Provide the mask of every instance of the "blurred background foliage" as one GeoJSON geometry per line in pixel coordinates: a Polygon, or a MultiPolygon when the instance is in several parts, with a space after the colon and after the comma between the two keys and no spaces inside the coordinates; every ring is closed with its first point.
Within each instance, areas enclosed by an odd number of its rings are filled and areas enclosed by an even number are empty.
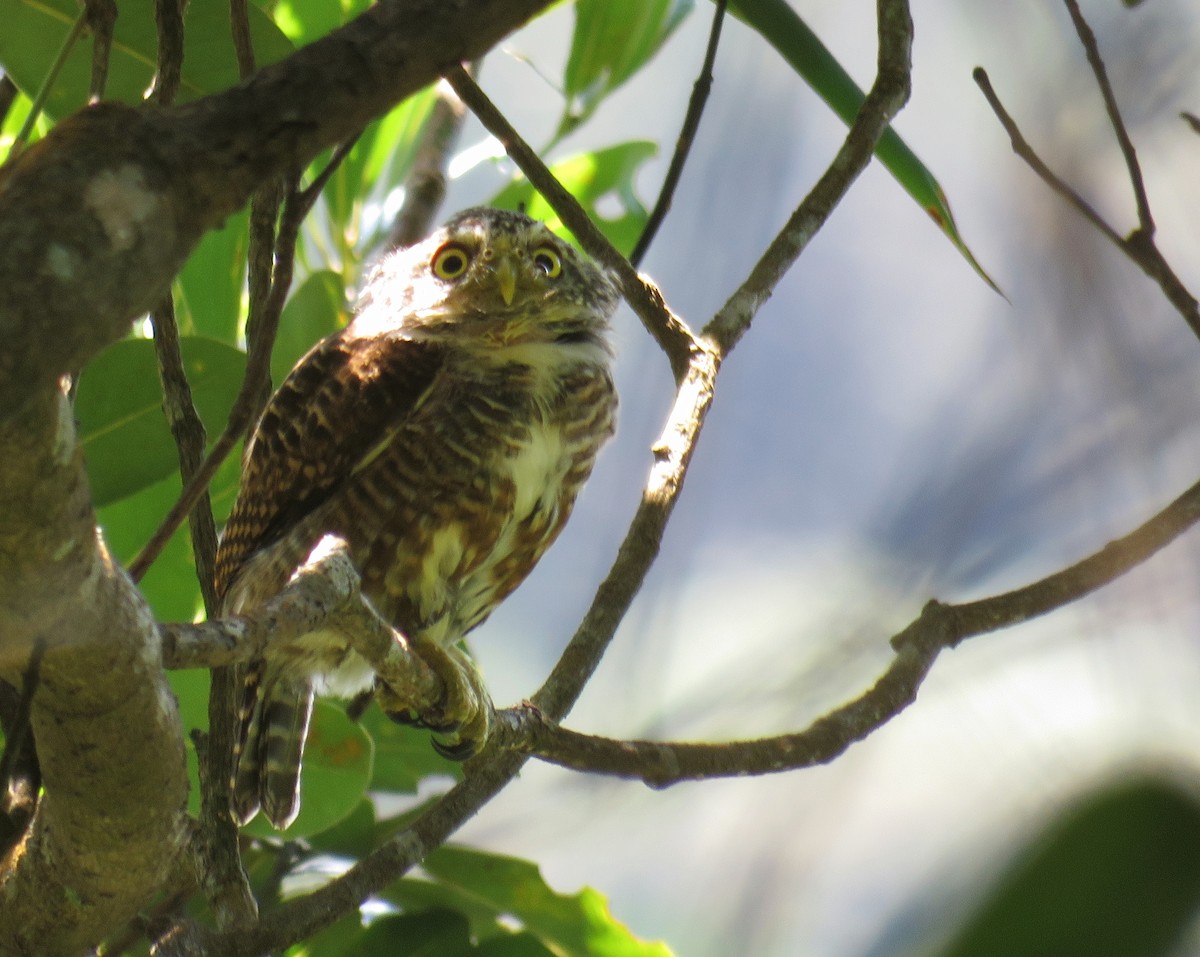
{"type": "MultiPolygon", "coordinates": [[[[1163,955],[1182,954],[1200,902],[1200,818],[1193,775],[1156,768],[1110,775],[1058,801],[1010,847],[977,870],[948,875],[955,893],[917,896],[893,913],[874,941],[851,952],[873,955],[1163,955]]],[[[362,910],[290,952],[299,955],[656,955],[670,952],[614,919],[601,895],[588,887],[570,896],[551,889],[534,864],[483,850],[448,845],[362,910]]],[[[338,703],[320,703],[307,753],[301,815],[285,835],[252,823],[247,862],[264,908],[327,880],[384,840],[462,771],[429,748],[427,735],[390,723],[373,709],[355,723],[338,703]]],[[[646,70],[672,38],[684,33],[697,68],[701,51],[694,42],[712,6],[688,0],[575,0],[569,7],[570,44],[560,71],[526,74],[526,89],[557,104],[541,148],[556,172],[620,249],[630,251],[648,217],[646,165],[671,153],[676,128],[568,151],[611,96],[646,70]]],[[[409,99],[367,129],[331,178],[299,239],[296,279],[271,360],[275,382],[319,338],[347,322],[365,270],[381,254],[436,95],[432,88],[409,99]]],[[[75,403],[99,520],[114,554],[125,561],[136,554],[180,491],[176,451],[162,411],[157,368],[146,324],[140,324],[83,370],[75,403]]],[[[211,437],[220,433],[244,371],[246,215],[240,214],[206,237],[174,284],[185,363],[198,409],[211,437]]],[[[35,138],[86,101],[91,49],[86,37],[64,47],[80,12],[74,0],[1,0],[0,65],[20,92],[0,127],[0,149],[7,150],[23,127],[35,138]],[[30,124],[32,100],[42,109],[30,124]]],[[[777,0],[732,0],[729,11],[751,29],[763,57],[777,55],[844,120],[852,118],[862,93],[803,18],[803,5],[777,0]]],[[[250,5],[252,33],[259,65],[279,60],[366,9],[367,0],[283,0],[250,5]]],[[[188,10],[182,99],[199,97],[237,83],[226,9],[222,4],[192,3],[188,10]]],[[[152,0],[121,0],[106,96],[137,103],[152,82],[155,38],[152,0]]],[[[962,239],[940,184],[899,135],[890,131],[878,151],[881,163],[955,250],[982,273],[962,239]]],[[[203,614],[190,545],[181,529],[144,579],[143,589],[160,620],[191,620],[203,614]]],[[[456,177],[490,165],[502,184],[471,200],[527,210],[561,228],[551,210],[485,139],[456,156],[456,177]]],[[[187,728],[206,727],[207,673],[189,672],[171,675],[187,728]]],[[[794,953],[787,945],[733,944],[720,927],[689,935],[686,953],[794,953]]],[[[218,525],[232,505],[239,474],[236,454],[222,468],[210,488],[218,525]]],[[[631,835],[624,856],[630,870],[654,868],[631,835]]],[[[730,860],[706,858],[690,866],[737,873],[730,860]]],[[[775,882],[775,894],[804,896],[805,886],[775,882]]],[[[689,902],[702,926],[705,901],[689,902]]],[[[874,29],[861,22],[868,47],[874,29]]]]}

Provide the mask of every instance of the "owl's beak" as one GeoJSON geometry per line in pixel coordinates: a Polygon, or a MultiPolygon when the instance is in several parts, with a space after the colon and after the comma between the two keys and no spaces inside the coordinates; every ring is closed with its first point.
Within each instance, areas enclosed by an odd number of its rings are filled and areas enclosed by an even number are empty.
{"type": "Polygon", "coordinates": [[[501,255],[496,263],[493,272],[497,286],[506,306],[511,306],[514,298],[518,279],[517,265],[513,257],[509,255],[501,255]]]}

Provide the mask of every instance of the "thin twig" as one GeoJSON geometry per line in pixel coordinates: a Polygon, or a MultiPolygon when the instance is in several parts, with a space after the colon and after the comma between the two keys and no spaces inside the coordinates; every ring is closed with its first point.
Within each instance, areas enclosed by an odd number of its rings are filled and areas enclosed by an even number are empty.
{"type": "Polygon", "coordinates": [[[853,744],[884,725],[912,703],[918,689],[940,651],[957,646],[962,641],[1029,621],[1080,599],[1119,578],[1166,547],[1200,522],[1200,481],[1136,529],[1071,566],[1021,588],[959,605],[929,601],[918,617],[890,640],[898,654],[873,687],[860,697],[824,715],[805,730],[760,739],[709,743],[632,741],[581,734],[558,726],[532,703],[497,712],[497,727],[503,745],[571,769],[639,779],[653,787],[664,787],[681,781],[778,773],[830,762],[853,744]]]}
{"type": "Polygon", "coordinates": [[[978,66],[973,72],[973,77],[1008,136],[1013,150],[1051,190],[1062,198],[1157,284],[1164,295],[1196,335],[1200,338],[1200,305],[1167,262],[1155,244],[1153,235],[1139,228],[1124,238],[1112,227],[1071,187],[1048,167],[1028,142],[997,96],[984,69],[978,66]]]}
{"type": "Polygon", "coordinates": [[[614,274],[628,303],[667,356],[677,383],[685,375],[688,359],[695,346],[694,336],[683,321],[667,307],[661,294],[649,279],[640,275],[594,224],[573,196],[555,179],[535,152],[520,136],[465,70],[460,65],[445,75],[453,88],[486,128],[503,144],[508,154],[569,228],[585,251],[614,274]]]}
{"type": "Polygon", "coordinates": [[[46,100],[70,54],[86,26],[87,20],[87,10],[83,9],[78,15],[64,39],[37,92],[33,97],[29,112],[10,149],[7,161],[11,162],[22,152],[40,116],[46,100]]]}
{"type": "Polygon", "coordinates": [[[438,83],[434,103],[424,124],[414,154],[413,162],[405,182],[405,197],[389,232],[388,249],[407,248],[427,236],[445,198],[447,169],[450,156],[462,127],[466,112],[463,102],[447,83],[438,83]]]}
{"type": "MultiPolygon", "coordinates": [[[[583,683],[571,673],[570,655],[590,675],[590,656],[608,644],[603,631],[617,626],[625,602],[631,601],[658,550],[663,524],[680,493],[682,480],[704,413],[711,399],[711,384],[719,363],[718,352],[688,338],[688,357],[681,370],[679,396],[663,439],[655,448],[656,458],[643,499],[620,552],[569,649],[535,703],[553,717],[566,712],[583,683]],[[691,439],[677,432],[682,426],[691,439]]],[[[400,876],[442,842],[514,778],[527,758],[491,748],[472,763],[467,777],[392,840],[368,854],[346,872],[313,893],[288,902],[265,916],[248,934],[222,937],[223,952],[235,957],[281,949],[325,927],[400,876]]],[[[906,0],[878,0],[881,57],[891,71],[878,77],[876,86],[898,88],[901,103],[908,88],[907,53],[912,35],[906,0]]],[[[509,153],[594,257],[602,260],[564,213],[572,205],[535,155],[509,153]]],[[[490,111],[481,116],[469,77],[456,70],[449,78],[466,103],[509,149],[513,149],[511,126],[494,124],[490,111]]],[[[854,140],[870,157],[872,142],[854,140]]]]}
{"type": "Polygon", "coordinates": [[[151,101],[163,105],[168,105],[175,101],[181,81],[181,74],[184,55],[184,24],[181,0],[155,0],[155,18],[157,37],[157,61],[153,86],[150,96],[151,101]]]}
{"type": "Polygon", "coordinates": [[[1064,0],[1066,6],[1083,47],[1104,101],[1109,118],[1127,167],[1130,183],[1134,193],[1140,230],[1148,236],[1154,235],[1155,227],[1142,174],[1134,146],[1120,112],[1094,33],[1082,15],[1076,0],[1064,0]]]}
{"type": "Polygon", "coordinates": [[[1086,200],[1068,184],[1054,173],[1041,159],[1024,137],[1016,123],[1004,107],[995,91],[985,70],[977,66],[973,72],[973,78],[1009,137],[1014,153],[1031,167],[1037,176],[1070,205],[1074,208],[1110,241],[1122,247],[1125,239],[1104,220],[1086,200]]]}
{"type": "Polygon", "coordinates": [[[256,71],[256,60],[249,25],[247,0],[230,0],[230,15],[232,39],[240,77],[245,80],[256,71]]]}
{"type": "Polygon", "coordinates": [[[707,47],[700,73],[694,84],[676,146],[656,202],[629,258],[634,268],[639,267],[650,245],[653,241],[670,208],[687,159],[690,153],[713,82],[713,71],[722,25],[726,14],[727,0],[716,0],[714,13],[707,47]]]}
{"type": "Polygon", "coordinates": [[[246,370],[241,387],[232,407],[225,429],[212,446],[204,461],[141,551],[129,564],[127,570],[135,582],[140,580],[211,481],[216,472],[250,425],[265,383],[269,381],[271,347],[293,275],[295,245],[299,228],[334,169],[348,153],[352,140],[336,149],[327,165],[309,187],[292,195],[285,206],[275,247],[275,275],[269,296],[261,311],[260,332],[248,353],[246,370]]]}
{"type": "Polygon", "coordinates": [[[718,345],[723,354],[728,354],[747,331],[754,316],[857,178],[870,161],[875,146],[890,122],[907,101],[911,90],[910,66],[913,29],[907,4],[879,3],[880,37],[876,79],[861,106],[838,153],[758,261],[746,279],[704,329],[704,336],[718,345]]]}
{"type": "Polygon", "coordinates": [[[93,51],[88,102],[95,103],[104,98],[111,53],[114,27],[118,12],[115,0],[84,0],[84,10],[93,40],[93,51]]]}
{"type": "MultiPolygon", "coordinates": [[[[206,441],[206,430],[195,406],[190,385],[182,359],[180,337],[172,298],[169,294],[151,314],[156,355],[163,391],[163,407],[177,449],[182,483],[189,482],[203,463],[206,441]]],[[[193,553],[199,583],[208,614],[215,614],[217,605],[213,581],[213,568],[217,544],[217,534],[209,496],[205,489],[188,515],[193,553]]]]}

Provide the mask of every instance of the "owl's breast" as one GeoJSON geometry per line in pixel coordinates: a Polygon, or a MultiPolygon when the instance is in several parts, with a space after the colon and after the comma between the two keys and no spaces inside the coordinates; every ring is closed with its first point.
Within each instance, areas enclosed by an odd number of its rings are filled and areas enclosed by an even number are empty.
{"type": "Polygon", "coordinates": [[[443,643],[454,641],[484,621],[496,605],[521,583],[561,530],[605,440],[612,432],[615,401],[607,370],[592,368],[553,378],[515,373],[458,385],[430,398],[416,429],[427,428],[427,435],[401,434],[388,462],[373,463],[372,472],[388,485],[404,473],[397,491],[408,507],[395,510],[406,517],[382,530],[369,565],[383,569],[383,603],[397,625],[443,643]]]}

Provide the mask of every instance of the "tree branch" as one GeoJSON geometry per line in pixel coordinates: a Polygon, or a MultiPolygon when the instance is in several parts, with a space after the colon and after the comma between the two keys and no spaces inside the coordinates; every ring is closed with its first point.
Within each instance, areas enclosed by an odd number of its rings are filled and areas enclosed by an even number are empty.
{"type": "Polygon", "coordinates": [[[1015,121],[1002,104],[983,67],[975,67],[973,77],[1009,138],[1013,150],[1053,192],[1063,199],[1157,284],[1164,295],[1196,335],[1200,337],[1200,305],[1165,259],[1154,240],[1154,224],[1135,150],[1118,108],[1093,34],[1073,0],[1065,1],[1103,96],[1108,114],[1127,166],[1132,191],[1136,202],[1139,226],[1123,237],[1074,189],[1050,169],[1024,137],[1015,121]]]}
{"type": "Polygon", "coordinates": [[[60,382],[164,298],[174,275],[202,235],[242,205],[263,181],[304,167],[321,149],[335,144],[461,59],[479,56],[550,0],[384,0],[346,27],[223,93],[182,106],[137,108],[102,102],[67,119],[0,171],[0,397],[0,633],[0,677],[14,684],[37,641],[47,641],[31,717],[45,786],[31,832],[0,893],[0,953],[80,953],[123,926],[168,878],[187,842],[185,823],[186,776],[182,731],[161,664],[158,630],[144,600],[108,554],[98,536],[71,410],[60,382]]]}
{"type": "Polygon", "coordinates": [[[930,600],[916,619],[890,640],[898,655],[872,688],[856,699],[824,715],[803,731],[752,740],[706,743],[617,740],[574,732],[558,725],[532,703],[497,713],[498,745],[571,769],[642,780],[652,787],[665,787],[680,781],[776,773],[827,763],[891,720],[915,700],[917,692],[941,650],[956,647],[963,640],[1016,625],[1058,609],[1097,590],[1142,563],[1200,522],[1200,481],[1136,529],[1068,568],[1020,588],[980,600],[954,605],[930,600]]]}
{"type": "Polygon", "coordinates": [[[880,1],[877,6],[879,41],[876,78],[833,161],[781,229],[746,279],[704,329],[704,333],[726,356],[747,332],[755,315],[869,162],[877,142],[892,119],[906,103],[911,91],[911,53],[913,26],[907,4],[880,1]]]}
{"type": "MultiPolygon", "coordinates": [[[[556,721],[567,713],[593,671],[658,552],[662,532],[682,488],[682,482],[709,405],[720,358],[716,349],[694,339],[681,320],[676,327],[661,328],[655,338],[678,339],[686,344],[676,400],[665,430],[653,450],[655,458],[641,503],[615,561],[564,654],[534,699],[534,705],[556,721]]],[[[491,746],[468,766],[468,776],[407,828],[319,890],[286,903],[263,918],[249,934],[223,937],[219,944],[232,957],[281,949],[327,926],[407,871],[483,806],[517,774],[526,759],[491,746]]],[[[454,70],[447,78],[488,129],[505,143],[510,154],[592,256],[616,271],[628,296],[646,297],[646,287],[622,256],[610,262],[611,248],[578,207],[462,70],[454,70]]],[[[906,0],[879,0],[880,63],[885,66],[868,101],[871,110],[880,109],[878,102],[902,104],[908,88],[907,54],[912,36],[906,0]]],[[[835,161],[854,166],[843,153],[866,165],[874,143],[855,123],[846,148],[835,161]]]]}
{"type": "Polygon", "coordinates": [[[344,540],[328,534],[316,544],[305,563],[293,575],[287,587],[252,614],[198,623],[174,623],[159,625],[163,646],[163,666],[168,669],[209,668],[249,662],[284,645],[299,643],[316,632],[332,630],[342,634],[353,649],[363,656],[400,698],[412,702],[414,710],[422,711],[442,700],[443,689],[440,678],[409,647],[407,639],[381,618],[361,591],[361,580],[349,557],[344,540]]]}
{"type": "Polygon", "coordinates": [[[655,204],[629,258],[635,268],[639,266],[655,237],[670,208],[687,159],[690,153],[713,82],[713,70],[722,27],[726,12],[727,0],[715,0],[714,11],[707,48],[699,75],[695,81],[673,155],[655,204]]]}

